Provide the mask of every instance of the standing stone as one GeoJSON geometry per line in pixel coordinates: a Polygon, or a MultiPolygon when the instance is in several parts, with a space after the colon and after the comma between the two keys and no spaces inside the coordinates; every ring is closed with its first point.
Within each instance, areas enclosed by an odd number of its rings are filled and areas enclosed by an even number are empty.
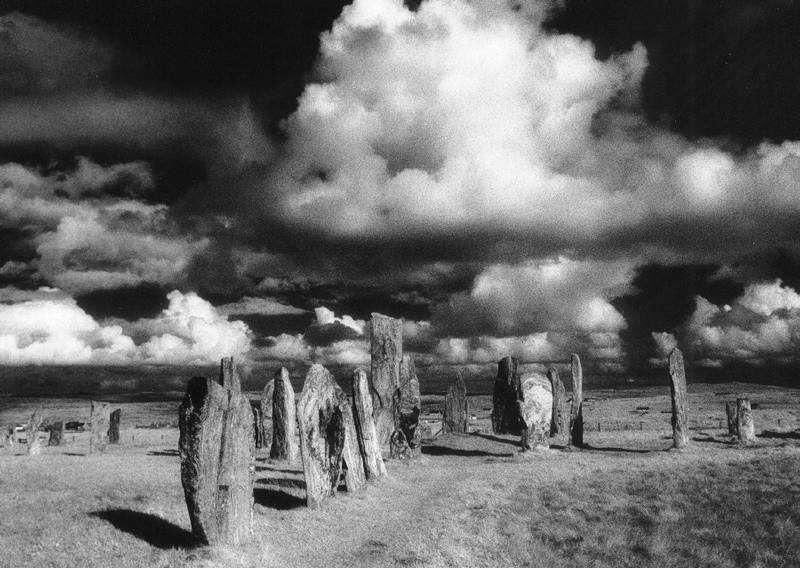
{"type": "Polygon", "coordinates": [[[16,440],[15,437],[15,428],[14,424],[9,424],[6,429],[4,434],[5,438],[5,445],[12,449],[15,445],[16,440]]]}
{"type": "Polygon", "coordinates": [[[110,444],[119,444],[120,440],[120,431],[121,413],[121,409],[117,409],[110,413],[110,419],[108,433],[108,440],[110,444]]]}
{"type": "Polygon", "coordinates": [[[728,431],[729,435],[737,436],[739,435],[738,422],[738,415],[737,402],[730,401],[726,403],[726,410],[728,431]]]}
{"type": "Polygon", "coordinates": [[[255,449],[261,449],[263,445],[263,421],[260,406],[252,406],[254,428],[254,433],[255,449]]]}
{"type": "Polygon", "coordinates": [[[241,380],[233,358],[232,357],[221,358],[219,378],[219,384],[233,393],[241,393],[241,380]]]}
{"type": "Polygon", "coordinates": [[[355,491],[365,486],[365,476],[352,411],[345,394],[336,384],[332,376],[322,365],[313,364],[308,372],[297,405],[297,420],[300,432],[300,445],[307,495],[307,506],[318,507],[323,501],[337,492],[343,465],[347,468],[345,480],[348,491],[355,491]]]}
{"type": "Polygon", "coordinates": [[[568,425],[568,417],[563,407],[566,400],[565,388],[560,378],[556,369],[550,368],[547,375],[550,382],[553,401],[552,410],[552,415],[550,429],[550,436],[554,437],[560,433],[567,431],[568,425]]]}
{"type": "Polygon", "coordinates": [[[41,442],[39,434],[39,430],[42,423],[42,419],[39,411],[37,409],[31,416],[26,426],[27,455],[32,456],[37,455],[41,453],[41,442]]]}
{"type": "Polygon", "coordinates": [[[684,363],[683,357],[681,352],[676,346],[669,355],[669,370],[671,381],[672,415],[673,439],[673,448],[680,449],[686,447],[689,443],[688,410],[688,399],[684,363]]]}
{"type": "Polygon", "coordinates": [[[386,473],[385,465],[381,454],[381,450],[373,417],[372,400],[366,372],[357,368],[353,373],[352,383],[354,415],[360,450],[364,464],[366,479],[376,479],[386,473]]]}
{"type": "Polygon", "coordinates": [[[527,373],[520,378],[521,389],[520,387],[521,398],[518,403],[524,427],[521,433],[521,446],[523,451],[533,449],[549,447],[549,439],[553,408],[553,400],[551,382],[547,377],[538,373],[527,373]]]}
{"type": "Polygon", "coordinates": [[[412,458],[421,455],[421,431],[419,427],[419,418],[421,411],[421,401],[419,383],[415,370],[413,356],[406,354],[402,358],[400,370],[400,384],[394,395],[393,405],[395,413],[394,423],[395,427],[391,439],[390,452],[391,458],[412,458]]]}
{"type": "Polygon", "coordinates": [[[518,399],[519,393],[518,358],[505,357],[498,362],[498,372],[494,383],[493,400],[493,406],[491,416],[493,433],[498,434],[520,434],[522,427],[521,417],[519,413],[518,399]]]}
{"type": "Polygon", "coordinates": [[[104,452],[108,441],[108,433],[110,421],[110,405],[106,402],[101,402],[91,401],[91,408],[90,415],[91,429],[89,449],[89,453],[100,452],[104,452]]]}
{"type": "Polygon", "coordinates": [[[57,421],[52,423],[49,430],[50,432],[50,437],[48,443],[49,446],[61,446],[64,442],[64,421],[57,421]]]}
{"type": "Polygon", "coordinates": [[[737,398],[737,428],[739,441],[743,443],[749,443],[756,442],[755,428],[752,413],[750,400],[746,398],[737,398]]]}
{"type": "Polygon", "coordinates": [[[262,392],[260,403],[262,430],[262,447],[270,451],[273,435],[273,409],[274,379],[270,379],[265,386],[262,392]]]}
{"type": "Polygon", "coordinates": [[[395,391],[399,386],[400,366],[403,351],[402,338],[402,320],[389,317],[373,312],[370,323],[371,371],[373,390],[373,415],[375,420],[378,437],[382,450],[388,450],[391,436],[394,431],[394,409],[392,408],[395,391]]]}
{"type": "Polygon", "coordinates": [[[207,544],[237,545],[246,542],[251,534],[253,508],[253,487],[255,471],[255,456],[252,409],[249,400],[239,392],[227,389],[214,380],[195,377],[190,380],[185,397],[179,410],[181,478],[193,533],[198,540],[207,544]]]}
{"type": "Polygon", "coordinates": [[[571,367],[573,396],[570,410],[569,431],[568,446],[581,447],[584,445],[583,434],[584,434],[583,413],[583,403],[582,384],[583,378],[581,361],[577,354],[571,354],[571,367]]]}
{"type": "Polygon", "coordinates": [[[274,459],[286,460],[292,463],[297,461],[299,451],[297,437],[297,427],[295,394],[289,378],[289,371],[283,367],[276,372],[274,380],[272,420],[273,424],[272,433],[272,443],[270,453],[270,457],[274,459]]]}
{"type": "Polygon", "coordinates": [[[469,409],[465,384],[459,372],[451,381],[445,396],[443,414],[442,430],[445,434],[449,432],[456,433],[468,433],[468,425],[469,409]]]}

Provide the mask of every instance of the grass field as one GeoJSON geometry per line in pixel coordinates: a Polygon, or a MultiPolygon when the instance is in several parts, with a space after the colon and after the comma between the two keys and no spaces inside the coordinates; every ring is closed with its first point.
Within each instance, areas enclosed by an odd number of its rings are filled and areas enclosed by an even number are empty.
{"type": "MultiPolygon", "coordinates": [[[[488,397],[473,398],[472,434],[439,436],[425,442],[422,459],[409,463],[388,462],[389,475],[359,494],[341,494],[316,511],[305,508],[301,465],[271,462],[262,450],[257,461],[253,542],[239,549],[199,547],[193,542],[180,483],[176,429],[133,429],[123,431],[123,445],[110,447],[104,455],[86,455],[86,434],[79,434],[64,447],[45,448],[41,456],[25,457],[24,445],[0,451],[0,566],[19,567],[260,566],[489,566],[631,566],[800,566],[800,394],[796,390],[740,384],[690,385],[693,426],[691,449],[680,452],[670,451],[669,398],[663,389],[587,393],[587,450],[562,452],[563,439],[555,438],[553,449],[520,454],[515,437],[491,435],[487,419],[488,397]],[[758,405],[754,413],[759,440],[754,446],[737,446],[718,425],[724,418],[724,401],[745,393],[758,405]],[[130,442],[125,432],[139,436],[130,442]]],[[[29,413],[29,406],[0,412],[0,423],[29,413]]],[[[438,399],[426,396],[426,417],[435,421],[438,399]]],[[[142,410],[142,420],[152,422],[161,413],[142,410]]]]}

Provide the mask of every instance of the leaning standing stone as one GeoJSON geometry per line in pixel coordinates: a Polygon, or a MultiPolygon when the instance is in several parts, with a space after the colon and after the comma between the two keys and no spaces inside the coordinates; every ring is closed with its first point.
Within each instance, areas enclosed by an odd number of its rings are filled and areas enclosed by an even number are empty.
{"type": "Polygon", "coordinates": [[[57,421],[52,423],[50,427],[50,437],[48,443],[49,446],[61,446],[64,440],[64,424],[63,420],[61,421],[57,421]]]}
{"type": "Polygon", "coordinates": [[[466,386],[460,373],[452,378],[445,396],[443,415],[442,431],[446,433],[450,432],[455,433],[468,433],[468,417],[469,411],[468,406],[466,386]]]}
{"type": "Polygon", "coordinates": [[[349,396],[335,383],[334,390],[341,414],[344,428],[344,440],[342,452],[345,485],[349,494],[362,490],[366,487],[366,477],[364,464],[359,445],[353,410],[349,396]]]}
{"type": "Polygon", "coordinates": [[[272,443],[270,453],[270,457],[274,459],[287,460],[292,463],[297,460],[299,452],[297,437],[297,426],[295,396],[293,388],[290,382],[288,370],[283,367],[276,372],[274,382],[272,420],[273,424],[272,437],[272,443]]]}
{"type": "Polygon", "coordinates": [[[89,451],[90,454],[96,452],[104,452],[108,441],[108,432],[110,421],[110,405],[106,402],[101,402],[91,401],[91,408],[90,415],[91,429],[89,451]]]}
{"type": "Polygon", "coordinates": [[[198,540],[208,544],[238,545],[249,540],[252,524],[253,488],[255,469],[253,416],[249,400],[239,392],[230,391],[214,380],[196,377],[189,382],[186,395],[179,409],[181,478],[193,533],[198,540]]]}
{"type": "Polygon", "coordinates": [[[520,378],[521,388],[521,399],[518,403],[524,427],[521,433],[521,445],[523,451],[533,449],[549,447],[549,439],[553,405],[553,399],[550,379],[538,373],[527,373],[520,378]]]}
{"type": "Polygon", "coordinates": [[[738,417],[737,402],[730,401],[726,403],[726,411],[728,431],[729,435],[737,436],[739,435],[738,426],[738,417]]]}
{"type": "Polygon", "coordinates": [[[395,428],[392,435],[390,453],[392,458],[412,458],[421,455],[421,432],[419,428],[419,418],[421,411],[421,402],[419,384],[415,369],[413,357],[409,354],[405,354],[402,359],[400,371],[400,386],[396,390],[393,403],[395,414],[394,422],[395,428]]]}
{"type": "Polygon", "coordinates": [[[583,415],[583,411],[582,382],[583,378],[581,361],[577,354],[571,354],[571,367],[573,396],[570,410],[569,431],[568,446],[582,447],[584,445],[583,436],[584,432],[583,415]]]}
{"type": "Polygon", "coordinates": [[[41,442],[39,432],[42,423],[42,419],[38,410],[31,415],[26,427],[27,454],[31,456],[40,454],[41,450],[41,442]]]}
{"type": "Polygon", "coordinates": [[[382,450],[388,450],[390,438],[394,430],[394,419],[393,398],[396,390],[399,386],[400,374],[400,366],[403,352],[402,329],[402,320],[389,317],[373,312],[370,324],[371,371],[374,394],[373,409],[378,437],[382,450]]]}
{"type": "Polygon", "coordinates": [[[498,364],[498,372],[494,383],[493,400],[493,406],[491,416],[493,433],[498,434],[521,434],[521,417],[519,413],[519,407],[517,403],[519,394],[518,359],[505,356],[498,364]]]}
{"type": "Polygon", "coordinates": [[[121,413],[121,409],[117,409],[110,413],[110,419],[108,433],[108,440],[110,444],[119,444],[120,440],[120,431],[121,413]]]}
{"type": "Polygon", "coordinates": [[[550,382],[553,401],[552,408],[552,415],[550,429],[550,436],[554,437],[560,433],[566,431],[568,427],[568,418],[563,406],[566,400],[565,388],[560,378],[556,369],[550,368],[547,375],[550,382]]]}
{"type": "Polygon", "coordinates": [[[273,409],[274,379],[270,379],[263,389],[260,401],[261,419],[261,423],[263,427],[261,436],[263,448],[270,450],[273,436],[273,409]]]}
{"type": "Polygon", "coordinates": [[[737,401],[737,426],[739,441],[743,443],[751,443],[756,441],[755,429],[753,420],[750,400],[746,398],[739,398],[737,401]]]}
{"type": "Polygon", "coordinates": [[[386,473],[385,465],[381,454],[381,450],[373,417],[372,401],[366,372],[357,368],[353,373],[352,383],[354,415],[360,450],[364,464],[366,479],[376,479],[386,473]]]}
{"type": "Polygon", "coordinates": [[[686,381],[683,356],[681,352],[676,346],[669,355],[669,370],[671,381],[672,413],[673,439],[673,448],[680,449],[686,447],[689,443],[688,412],[688,401],[686,381]]]}

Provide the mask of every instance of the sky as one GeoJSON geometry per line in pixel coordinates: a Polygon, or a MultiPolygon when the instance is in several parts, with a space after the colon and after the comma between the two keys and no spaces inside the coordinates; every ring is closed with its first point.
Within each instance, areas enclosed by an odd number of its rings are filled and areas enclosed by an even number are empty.
{"type": "Polygon", "coordinates": [[[680,345],[690,366],[702,369],[796,367],[800,353],[800,89],[800,3],[789,0],[639,0],[635,1],[359,0],[345,2],[263,1],[0,0],[0,364],[188,365],[209,363],[229,354],[254,364],[369,366],[368,323],[372,311],[403,318],[405,347],[420,367],[455,366],[474,373],[492,372],[499,358],[510,354],[535,367],[566,361],[578,352],[591,372],[630,374],[663,366],[670,349],[680,345]]]}

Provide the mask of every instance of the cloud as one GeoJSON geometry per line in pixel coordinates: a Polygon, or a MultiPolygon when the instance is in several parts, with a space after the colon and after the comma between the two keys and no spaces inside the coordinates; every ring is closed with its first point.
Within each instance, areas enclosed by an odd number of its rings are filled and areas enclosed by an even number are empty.
{"type": "Polygon", "coordinates": [[[216,311],[222,315],[250,315],[252,314],[267,315],[304,314],[308,311],[284,304],[273,298],[245,296],[236,302],[217,306],[216,311]]]}

